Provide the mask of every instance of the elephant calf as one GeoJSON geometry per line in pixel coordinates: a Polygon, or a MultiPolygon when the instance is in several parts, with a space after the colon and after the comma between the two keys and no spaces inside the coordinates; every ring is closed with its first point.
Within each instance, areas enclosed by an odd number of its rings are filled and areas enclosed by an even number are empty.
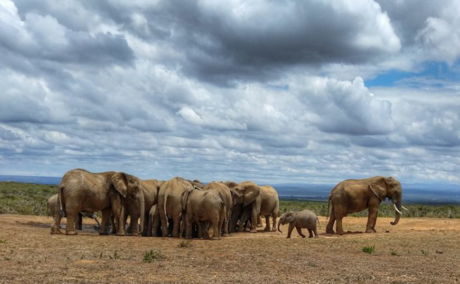
{"type": "Polygon", "coordinates": [[[278,225],[278,231],[282,233],[280,229],[280,224],[285,225],[283,224],[289,223],[288,233],[287,238],[291,238],[291,234],[294,227],[297,229],[298,234],[303,238],[307,237],[301,232],[301,228],[307,228],[309,232],[309,238],[313,238],[313,232],[316,238],[317,236],[318,238],[317,227],[318,218],[315,213],[309,210],[305,209],[305,210],[294,212],[288,212],[283,214],[280,218],[278,225]]]}

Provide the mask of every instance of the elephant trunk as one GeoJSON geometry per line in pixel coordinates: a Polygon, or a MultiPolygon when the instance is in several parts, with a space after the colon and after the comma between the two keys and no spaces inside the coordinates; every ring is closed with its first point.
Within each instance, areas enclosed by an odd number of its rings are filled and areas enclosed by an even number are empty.
{"type": "Polygon", "coordinates": [[[144,233],[145,223],[145,201],[143,197],[142,197],[140,201],[140,226],[139,231],[141,234],[144,233]]]}
{"type": "Polygon", "coordinates": [[[281,222],[278,222],[277,230],[281,233],[283,232],[280,230],[280,228],[281,222]]]}
{"type": "Polygon", "coordinates": [[[394,203],[395,215],[395,220],[392,222],[389,223],[392,225],[397,225],[400,219],[402,213],[401,210],[402,210],[401,205],[401,201],[397,201],[399,202],[394,203]]]}

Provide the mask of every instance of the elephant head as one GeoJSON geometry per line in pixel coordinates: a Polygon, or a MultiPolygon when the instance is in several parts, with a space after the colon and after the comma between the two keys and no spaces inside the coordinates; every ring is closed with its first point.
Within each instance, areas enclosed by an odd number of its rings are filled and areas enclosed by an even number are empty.
{"type": "Polygon", "coordinates": [[[244,205],[242,206],[246,206],[254,202],[260,194],[260,190],[259,186],[258,186],[252,182],[247,181],[239,184],[232,188],[239,194],[240,198],[240,202],[244,205]]]}
{"type": "Polygon", "coordinates": [[[284,224],[293,222],[295,217],[293,212],[289,211],[291,212],[284,213],[280,218],[278,225],[278,231],[282,233],[282,231],[280,229],[280,225],[284,225],[284,224]]]}
{"type": "Polygon", "coordinates": [[[382,201],[386,198],[391,199],[395,210],[395,220],[390,224],[395,225],[399,222],[402,213],[401,210],[406,208],[402,206],[401,201],[402,203],[402,189],[401,185],[399,181],[392,177],[381,177],[376,180],[376,182],[369,185],[369,189],[382,201]]]}
{"type": "Polygon", "coordinates": [[[122,172],[118,172],[112,175],[111,180],[114,188],[123,198],[125,205],[129,210],[133,210],[133,212],[128,212],[131,216],[135,215],[140,217],[140,231],[142,231],[144,226],[144,215],[145,207],[144,196],[140,186],[140,180],[136,177],[122,172]]]}

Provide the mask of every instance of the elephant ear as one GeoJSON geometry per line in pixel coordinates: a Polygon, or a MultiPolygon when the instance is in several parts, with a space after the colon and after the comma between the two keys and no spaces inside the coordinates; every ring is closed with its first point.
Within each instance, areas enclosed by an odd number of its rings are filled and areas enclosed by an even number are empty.
{"type": "Polygon", "coordinates": [[[229,188],[232,198],[233,201],[238,200],[241,198],[241,194],[234,189],[233,188],[229,188]]]}
{"type": "Polygon", "coordinates": [[[251,184],[246,185],[244,191],[244,206],[246,206],[250,204],[256,200],[260,193],[260,188],[256,185],[251,183],[251,184]]]}
{"type": "Polygon", "coordinates": [[[376,182],[369,184],[369,190],[381,201],[383,201],[385,198],[387,194],[387,186],[384,178],[380,178],[382,179],[378,179],[376,182]]]}
{"type": "Polygon", "coordinates": [[[112,175],[111,180],[114,187],[117,192],[124,198],[126,198],[128,189],[127,186],[127,182],[125,173],[119,172],[112,175]]]}

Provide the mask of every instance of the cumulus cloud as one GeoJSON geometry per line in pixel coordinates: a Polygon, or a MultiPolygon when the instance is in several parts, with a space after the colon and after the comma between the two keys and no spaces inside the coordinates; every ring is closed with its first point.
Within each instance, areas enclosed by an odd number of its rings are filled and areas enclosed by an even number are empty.
{"type": "Polygon", "coordinates": [[[458,17],[440,5],[407,1],[321,1],[299,2],[231,1],[223,5],[210,1],[68,1],[61,3],[49,0],[33,2],[19,0],[0,2],[0,166],[0,174],[62,175],[69,168],[82,167],[93,171],[122,170],[147,178],[166,179],[177,175],[204,180],[251,179],[260,182],[336,182],[340,179],[373,175],[395,175],[409,181],[422,179],[458,181],[459,160],[454,154],[460,143],[457,86],[439,89],[435,83],[428,91],[397,88],[367,88],[365,82],[369,76],[404,66],[408,71],[427,60],[445,60],[453,71],[458,57],[456,38],[458,17]],[[405,13],[418,6],[420,13],[405,13]]]}

